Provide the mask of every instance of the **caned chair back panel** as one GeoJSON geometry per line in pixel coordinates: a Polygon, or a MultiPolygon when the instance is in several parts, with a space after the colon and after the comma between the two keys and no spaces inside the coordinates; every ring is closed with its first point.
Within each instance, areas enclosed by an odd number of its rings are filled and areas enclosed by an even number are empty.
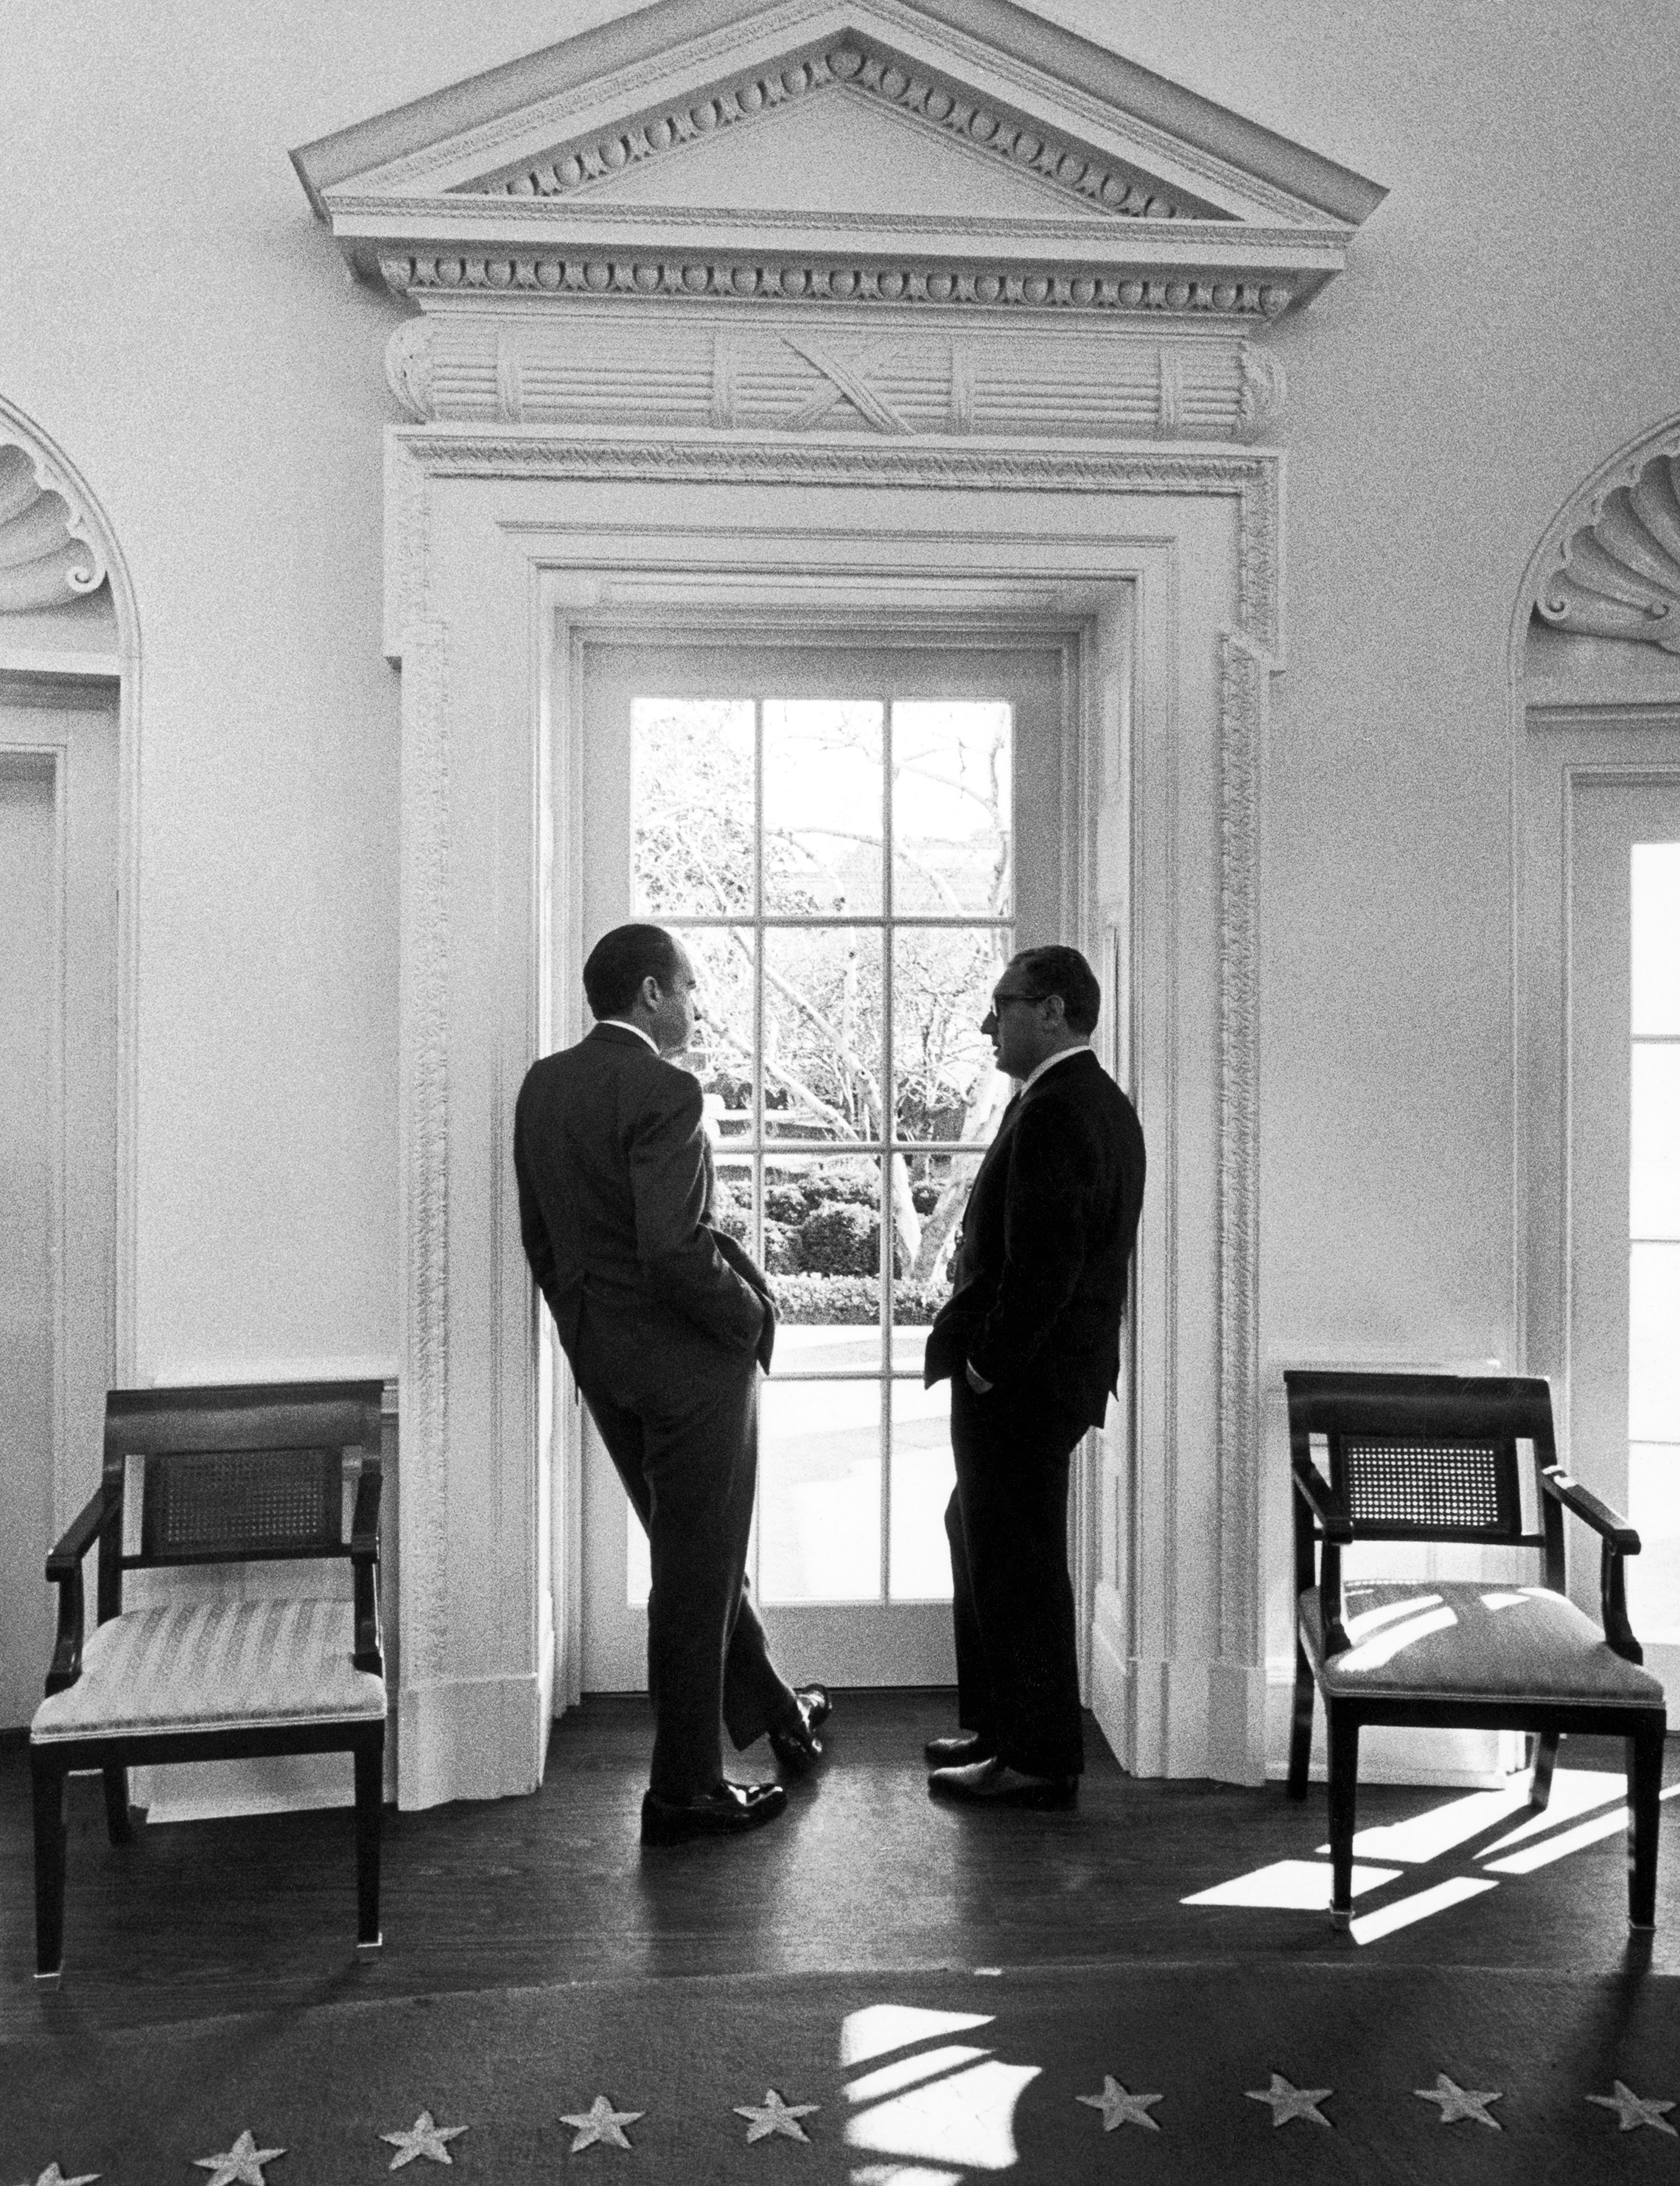
{"type": "MultiPolygon", "coordinates": [[[[1343,1375],[1291,1370],[1285,1375],[1292,1440],[1297,1461],[1308,1460],[1313,1441],[1323,1437],[1331,1488],[1358,1539],[1428,1540],[1543,1546],[1547,1536],[1525,1522],[1522,1469],[1554,1462],[1549,1393],[1544,1381],[1423,1376],[1343,1375]]],[[[1528,1499],[1534,1516],[1541,1511],[1537,1490],[1528,1499]]]]}
{"type": "Polygon", "coordinates": [[[344,1454],[338,1449],[282,1449],[157,1452],[143,1459],[140,1555],[125,1563],[165,1563],[301,1556],[335,1553],[343,1546],[344,1454]]]}
{"type": "Polygon", "coordinates": [[[125,1569],[160,1565],[335,1555],[344,1553],[347,1477],[379,1463],[382,1385],[372,1382],[244,1388],[111,1392],[107,1400],[104,1488],[115,1525],[138,1483],[138,1553],[131,1531],[118,1559],[125,1569]]]}

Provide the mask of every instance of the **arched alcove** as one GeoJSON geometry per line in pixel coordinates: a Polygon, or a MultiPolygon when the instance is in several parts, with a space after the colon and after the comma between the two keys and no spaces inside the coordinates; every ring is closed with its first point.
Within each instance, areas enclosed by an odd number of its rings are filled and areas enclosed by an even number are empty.
{"type": "MultiPolygon", "coordinates": [[[[12,969],[20,1018],[34,1028],[13,1050],[34,1107],[34,1246],[48,1290],[37,1332],[51,1364],[48,1383],[32,1402],[52,1453],[42,1520],[61,1530],[97,1478],[104,1389],[133,1375],[134,944],[139,637],[132,586],[107,516],[74,464],[32,419],[0,397],[0,762],[14,794],[12,969]]],[[[44,1601],[31,1529],[28,1604],[44,1601]]]]}
{"type": "MultiPolygon", "coordinates": [[[[1632,437],[1568,496],[1542,535],[1521,580],[1509,632],[1514,742],[1517,1257],[1522,1275],[1524,1365],[1552,1378],[1565,1461],[1596,1491],[1642,1526],[1630,1412],[1630,1238],[1639,1233],[1632,1168],[1633,845],[1672,848],[1680,836],[1680,417],[1672,417],[1632,437]]],[[[1680,1648],[1660,1644],[1665,1580],[1645,1595],[1647,1659],[1672,1680],[1680,1673],[1680,1648]]],[[[1665,1550],[1647,1511],[1641,1579],[1656,1575],[1665,1550]]],[[[1597,1607],[1590,1559],[1582,1557],[1572,1589],[1589,1611],[1597,1607]]]]}

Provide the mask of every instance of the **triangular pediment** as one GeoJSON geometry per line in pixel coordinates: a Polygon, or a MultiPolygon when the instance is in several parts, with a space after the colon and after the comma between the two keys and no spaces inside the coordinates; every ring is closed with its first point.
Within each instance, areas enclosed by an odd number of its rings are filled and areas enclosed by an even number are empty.
{"type": "Polygon", "coordinates": [[[843,255],[861,268],[939,265],[955,282],[989,261],[1055,295],[1154,272],[1206,300],[1246,282],[1272,311],[1308,294],[1339,266],[1347,236],[1382,197],[1376,186],[1004,0],[657,0],[657,4],[294,153],[311,198],[356,264],[406,289],[406,263],[506,264],[508,282],[540,288],[540,261],[578,266],[595,250],[609,286],[641,291],[675,251],[730,268],[731,293],[812,294],[822,268],[843,255]]]}

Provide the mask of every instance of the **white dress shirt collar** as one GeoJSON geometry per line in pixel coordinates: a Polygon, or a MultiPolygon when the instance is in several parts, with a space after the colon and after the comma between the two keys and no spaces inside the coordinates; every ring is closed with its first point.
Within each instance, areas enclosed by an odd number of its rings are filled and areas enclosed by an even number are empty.
{"type": "Polygon", "coordinates": [[[1070,1057],[1091,1051],[1089,1042],[1082,1042],[1077,1045],[1059,1050],[1043,1060],[1024,1080],[1021,1089],[1023,1093],[1050,1069],[1070,1057]]]}
{"type": "Polygon", "coordinates": [[[640,1026],[624,1019],[615,1017],[600,1020],[600,1023],[630,1031],[641,1040],[657,1057],[659,1051],[656,1043],[649,1034],[640,1026]]]}

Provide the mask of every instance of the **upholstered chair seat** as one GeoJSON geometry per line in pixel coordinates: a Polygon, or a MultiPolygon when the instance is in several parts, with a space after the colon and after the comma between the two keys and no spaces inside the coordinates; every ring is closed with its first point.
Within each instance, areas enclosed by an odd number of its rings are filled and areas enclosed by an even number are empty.
{"type": "Polygon", "coordinates": [[[1352,1647],[1325,1659],[1319,1589],[1313,1587],[1300,1596],[1300,1630],[1321,1686],[1327,1694],[1431,1700],[1494,1699],[1516,1691],[1536,1700],[1573,1701],[1644,1710],[1664,1705],[1662,1682],[1611,1650],[1600,1629],[1566,1598],[1543,1587],[1443,1581],[1420,1584],[1391,1582],[1346,1584],[1344,1622],[1352,1647]]]}
{"type": "Polygon", "coordinates": [[[31,1742],[126,1734],[340,1722],[384,1717],[387,1700],[383,1677],[355,1668],[354,1609],[350,1602],[327,1600],[238,1600],[175,1603],[129,1611],[97,1627],[86,1643],[81,1675],[75,1684],[42,1701],[31,1722],[31,1742]]]}

